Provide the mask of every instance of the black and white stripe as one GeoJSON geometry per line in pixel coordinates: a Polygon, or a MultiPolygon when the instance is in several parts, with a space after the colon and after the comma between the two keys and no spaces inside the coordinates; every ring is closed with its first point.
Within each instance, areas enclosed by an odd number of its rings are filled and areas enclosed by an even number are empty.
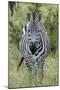
{"type": "MultiPolygon", "coordinates": [[[[26,28],[27,29],[23,32],[26,32],[24,33],[20,42],[20,48],[22,56],[23,56],[26,63],[29,69],[34,72],[35,65],[37,62],[39,67],[41,63],[41,68],[39,69],[44,70],[42,69],[44,64],[45,59],[47,56],[50,50],[50,45],[49,40],[46,29],[45,29],[44,25],[41,24],[41,21],[40,23],[36,17],[36,14],[34,19],[33,20],[33,14],[32,17],[31,15],[32,19],[29,19],[31,20],[27,23],[26,28]]],[[[23,30],[25,29],[24,27],[23,30]]]]}

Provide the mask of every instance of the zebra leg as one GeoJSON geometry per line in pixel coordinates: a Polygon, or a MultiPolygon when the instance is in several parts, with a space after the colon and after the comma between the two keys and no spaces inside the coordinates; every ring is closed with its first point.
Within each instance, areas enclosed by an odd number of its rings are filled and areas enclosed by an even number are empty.
{"type": "Polygon", "coordinates": [[[44,70],[43,72],[44,65],[44,61],[41,61],[41,77],[43,80],[44,74],[43,76],[44,70]]]}
{"type": "Polygon", "coordinates": [[[34,84],[34,79],[36,72],[35,74],[36,71],[34,65],[31,60],[28,60],[26,63],[27,66],[29,71],[29,83],[32,87],[34,84]]]}
{"type": "Polygon", "coordinates": [[[32,66],[31,78],[32,80],[32,86],[36,86],[37,85],[36,81],[37,77],[37,66],[35,62],[32,66]]]}
{"type": "Polygon", "coordinates": [[[40,84],[42,84],[43,76],[43,70],[44,64],[44,60],[42,60],[38,62],[38,71],[40,82],[39,80],[40,84]]]}
{"type": "Polygon", "coordinates": [[[37,79],[37,69],[34,65],[34,69],[32,71],[32,85],[35,86],[37,85],[37,81],[36,83],[37,79]]]}
{"type": "Polygon", "coordinates": [[[31,71],[30,74],[30,78],[32,86],[34,86],[36,83],[36,72],[37,72],[35,67],[33,66],[31,71]]]}
{"type": "Polygon", "coordinates": [[[25,62],[28,69],[29,75],[29,84],[31,87],[32,83],[32,65],[30,60],[29,59],[27,60],[26,58],[26,62],[25,62]]]}

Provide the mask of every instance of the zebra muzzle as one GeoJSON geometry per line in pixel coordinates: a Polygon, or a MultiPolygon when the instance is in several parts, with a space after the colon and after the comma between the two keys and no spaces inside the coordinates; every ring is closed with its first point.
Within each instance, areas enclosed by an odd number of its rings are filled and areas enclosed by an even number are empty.
{"type": "Polygon", "coordinates": [[[29,45],[29,48],[32,54],[36,54],[34,53],[38,50],[37,49],[35,42],[31,42],[29,45]]]}

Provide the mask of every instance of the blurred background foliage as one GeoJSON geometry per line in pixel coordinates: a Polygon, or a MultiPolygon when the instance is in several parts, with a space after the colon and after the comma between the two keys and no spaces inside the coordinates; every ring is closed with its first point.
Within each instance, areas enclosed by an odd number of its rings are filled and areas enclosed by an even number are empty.
{"type": "MultiPolygon", "coordinates": [[[[45,78],[43,81],[43,84],[41,85],[56,85],[58,83],[57,74],[58,70],[57,69],[58,57],[57,59],[58,53],[58,5],[48,4],[44,4],[26,3],[16,2],[16,3],[13,8],[13,15],[11,15],[11,11],[9,7],[8,9],[10,10],[8,10],[9,16],[8,14],[9,20],[8,19],[9,29],[9,33],[8,31],[9,37],[9,88],[20,87],[27,87],[31,85],[28,83],[28,79],[26,78],[28,74],[28,70],[27,72],[26,67],[23,62],[23,65],[22,67],[21,65],[21,69],[22,71],[17,72],[16,69],[18,64],[21,57],[19,49],[19,41],[21,40],[22,34],[22,27],[25,26],[28,21],[27,17],[27,13],[31,11],[31,12],[35,12],[35,11],[39,12],[41,16],[41,20],[40,20],[47,30],[51,45],[51,52],[50,56],[47,57],[46,63],[47,65],[46,64],[47,69],[46,73],[45,78]],[[22,78],[22,76],[24,72],[24,76],[22,78]],[[26,68],[23,69],[23,66],[26,68]],[[50,66],[51,65],[53,66],[50,66]]],[[[35,86],[40,86],[40,85],[39,81],[35,86]]]]}

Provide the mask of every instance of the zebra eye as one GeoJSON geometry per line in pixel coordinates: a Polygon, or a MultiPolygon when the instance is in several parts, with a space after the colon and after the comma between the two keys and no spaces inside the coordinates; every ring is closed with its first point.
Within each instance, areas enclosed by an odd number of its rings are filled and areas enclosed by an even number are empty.
{"type": "Polygon", "coordinates": [[[32,41],[30,41],[30,44],[32,44],[32,41]]]}
{"type": "Polygon", "coordinates": [[[30,29],[28,29],[28,32],[30,32],[30,29]]]}

